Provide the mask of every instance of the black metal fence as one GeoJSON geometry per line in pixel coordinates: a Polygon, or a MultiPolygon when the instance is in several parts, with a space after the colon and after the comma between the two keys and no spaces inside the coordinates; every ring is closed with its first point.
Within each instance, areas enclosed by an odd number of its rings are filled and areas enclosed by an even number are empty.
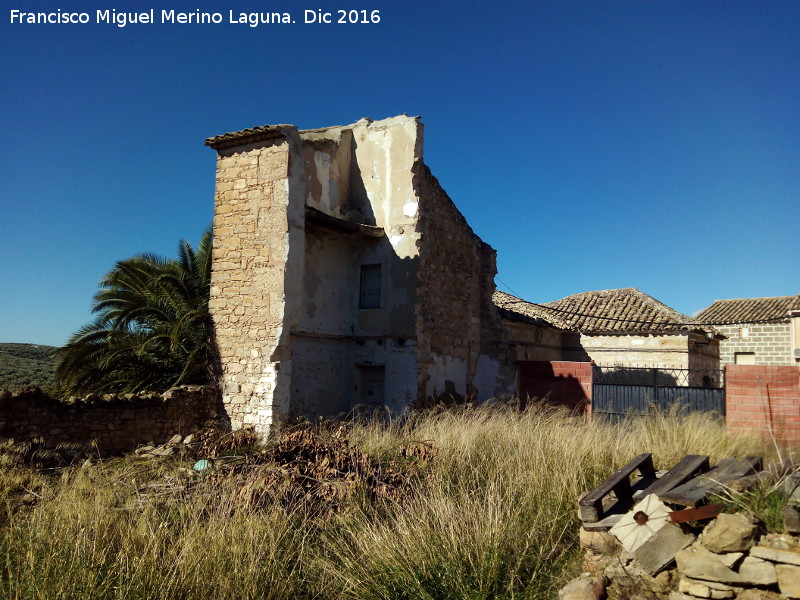
{"type": "Polygon", "coordinates": [[[704,412],[715,411],[721,415],[725,413],[724,388],[724,370],[672,369],[593,366],[592,412],[615,420],[628,415],[644,415],[657,411],[668,411],[676,402],[689,412],[699,411],[704,412]]]}

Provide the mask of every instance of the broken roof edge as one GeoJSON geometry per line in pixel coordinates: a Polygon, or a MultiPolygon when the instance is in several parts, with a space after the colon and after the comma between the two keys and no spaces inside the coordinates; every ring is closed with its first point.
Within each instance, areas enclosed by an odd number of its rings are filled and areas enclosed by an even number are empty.
{"type": "Polygon", "coordinates": [[[399,119],[416,121],[421,128],[423,127],[419,116],[411,116],[404,114],[375,121],[368,117],[364,117],[353,123],[345,125],[337,125],[312,129],[298,129],[295,125],[287,124],[264,125],[221,134],[206,139],[203,144],[216,150],[220,150],[256,142],[285,137],[287,130],[294,130],[304,139],[312,140],[316,138],[325,138],[327,134],[355,128],[362,123],[377,130],[394,125],[399,119]]]}

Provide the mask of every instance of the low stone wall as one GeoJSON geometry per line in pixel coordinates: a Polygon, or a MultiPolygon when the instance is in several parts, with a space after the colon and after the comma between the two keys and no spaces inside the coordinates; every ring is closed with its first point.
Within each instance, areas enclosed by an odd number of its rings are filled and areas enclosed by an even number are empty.
{"type": "Polygon", "coordinates": [[[217,418],[217,390],[209,386],[182,386],[157,394],[88,396],[71,404],[66,404],[52,398],[35,388],[13,393],[6,391],[0,392],[0,437],[20,441],[36,438],[42,439],[45,447],[53,448],[62,443],[96,444],[98,451],[104,454],[113,454],[128,451],[140,444],[163,444],[176,434],[185,435],[197,430],[209,421],[217,418]]]}

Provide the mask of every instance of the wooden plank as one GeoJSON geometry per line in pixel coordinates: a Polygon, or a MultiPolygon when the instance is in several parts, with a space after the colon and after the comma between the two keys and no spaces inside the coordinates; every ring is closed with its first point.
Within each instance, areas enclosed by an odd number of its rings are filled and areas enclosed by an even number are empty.
{"type": "Polygon", "coordinates": [[[653,477],[655,473],[651,453],[644,453],[639,455],[607,479],[599,486],[587,494],[579,500],[579,517],[584,522],[595,522],[600,520],[603,513],[603,500],[609,493],[613,492],[616,498],[621,501],[630,501],[633,493],[631,487],[630,476],[633,472],[638,470],[643,477],[653,477]]]}
{"type": "Polygon", "coordinates": [[[730,458],[722,460],[717,467],[660,496],[662,501],[693,508],[698,506],[707,495],[719,489],[729,482],[751,473],[761,468],[762,461],[760,457],[746,457],[740,461],[730,458]]]}
{"type": "Polygon", "coordinates": [[[661,499],[662,495],[692,479],[696,474],[708,471],[709,467],[709,457],[705,455],[696,455],[690,454],[685,456],[678,463],[656,482],[645,490],[642,495],[656,494],[661,499]]]}
{"type": "Polygon", "coordinates": [[[743,491],[759,485],[770,485],[779,479],[797,470],[797,464],[790,458],[786,457],[778,462],[774,463],[764,470],[751,475],[748,475],[733,481],[729,482],[728,486],[736,491],[743,491]]]}
{"type": "Polygon", "coordinates": [[[717,503],[696,508],[692,508],[670,512],[670,521],[674,524],[684,523],[709,519],[717,517],[724,510],[724,504],[717,503]]]}

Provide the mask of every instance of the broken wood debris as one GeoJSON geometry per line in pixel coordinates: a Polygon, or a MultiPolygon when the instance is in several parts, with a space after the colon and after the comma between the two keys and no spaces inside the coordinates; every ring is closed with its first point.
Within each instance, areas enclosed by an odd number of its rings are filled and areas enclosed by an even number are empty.
{"type": "MultiPolygon", "coordinates": [[[[607,531],[616,524],[634,503],[652,494],[664,503],[690,508],[701,506],[709,496],[727,486],[742,489],[754,485],[768,477],[754,477],[762,471],[763,462],[761,457],[746,457],[742,459],[726,458],[713,468],[709,468],[709,457],[704,455],[686,455],[676,465],[666,472],[655,472],[651,453],[643,453],[613,474],[596,488],[579,499],[579,516],[586,531],[607,531]],[[630,480],[637,470],[640,476],[630,480]]],[[[774,468],[775,472],[785,472],[792,468],[783,465],[774,468]]]]}

